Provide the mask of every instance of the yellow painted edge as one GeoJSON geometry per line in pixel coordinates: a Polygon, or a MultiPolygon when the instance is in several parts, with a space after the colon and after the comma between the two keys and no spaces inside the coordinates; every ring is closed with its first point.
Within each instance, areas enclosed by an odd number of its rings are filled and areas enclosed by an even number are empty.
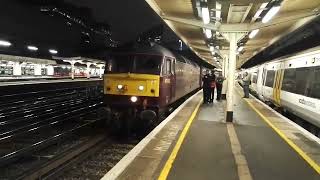
{"type": "MultiPolygon", "coordinates": [[[[253,106],[251,102],[250,102],[246,99],[244,99],[253,110],[269,125],[276,133],[292,147],[307,163],[319,174],[320,174],[320,166],[312,159],[300,148],[293,142],[288,138],[287,138],[285,134],[280,131],[282,130],[280,130],[268,120],[268,118],[263,115],[257,108],[253,106]]],[[[237,92],[240,94],[238,90],[237,92]]]]}
{"type": "Polygon", "coordinates": [[[191,125],[193,121],[194,120],[197,113],[202,102],[202,97],[200,101],[197,105],[195,109],[191,115],[181,134],[180,135],[178,140],[174,147],[174,148],[164,166],[161,172],[159,178],[158,176],[158,180],[166,180],[169,173],[171,169],[175,159],[182,144],[191,125]]]}

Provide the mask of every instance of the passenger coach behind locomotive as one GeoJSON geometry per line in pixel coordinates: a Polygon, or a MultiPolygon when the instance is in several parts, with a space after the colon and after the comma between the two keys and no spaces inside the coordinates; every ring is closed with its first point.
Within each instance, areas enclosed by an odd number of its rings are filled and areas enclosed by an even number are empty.
{"type": "Polygon", "coordinates": [[[159,115],[166,111],[168,107],[182,97],[195,90],[200,87],[200,67],[181,56],[177,56],[168,50],[161,46],[153,43],[151,46],[141,48],[124,53],[119,53],[113,54],[111,58],[107,61],[104,79],[104,101],[112,114],[117,117],[130,117],[130,122],[139,119],[151,121],[158,119],[159,115]]]}

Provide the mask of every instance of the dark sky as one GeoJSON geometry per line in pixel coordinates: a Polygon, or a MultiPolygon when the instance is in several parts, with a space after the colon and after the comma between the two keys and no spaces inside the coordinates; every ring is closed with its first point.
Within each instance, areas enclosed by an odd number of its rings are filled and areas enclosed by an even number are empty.
{"type": "Polygon", "coordinates": [[[98,52],[105,51],[111,46],[107,41],[108,37],[94,33],[73,22],[72,25],[67,25],[70,20],[61,16],[57,13],[49,14],[42,11],[43,7],[56,7],[61,11],[67,12],[70,16],[84,18],[89,24],[104,23],[110,26],[112,35],[111,39],[124,43],[136,40],[137,36],[143,32],[148,30],[163,23],[163,22],[144,0],[27,0],[0,0],[0,20],[1,24],[0,33],[0,39],[10,41],[13,45],[7,48],[0,47],[0,53],[18,55],[46,58],[52,57],[48,52],[48,48],[56,48],[61,56],[90,56],[94,55],[98,52]],[[26,49],[26,45],[34,45],[40,47],[37,53],[31,52],[26,49]],[[82,32],[89,33],[90,37],[86,38],[82,32]],[[85,43],[87,39],[91,43],[85,43]]]}
{"type": "Polygon", "coordinates": [[[113,39],[117,40],[122,42],[134,39],[138,34],[147,30],[162,23],[162,20],[158,16],[144,0],[66,0],[66,2],[70,2],[79,6],[90,7],[96,20],[100,22],[108,22],[111,26],[111,30],[113,34],[113,39]]]}

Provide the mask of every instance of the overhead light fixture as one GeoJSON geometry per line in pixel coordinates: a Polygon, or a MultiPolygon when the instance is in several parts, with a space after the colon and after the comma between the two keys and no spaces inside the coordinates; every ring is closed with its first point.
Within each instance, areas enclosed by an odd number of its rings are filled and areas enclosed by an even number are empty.
{"type": "Polygon", "coordinates": [[[0,46],[4,46],[7,47],[12,45],[10,42],[2,40],[0,40],[0,46]]]}
{"type": "Polygon", "coordinates": [[[212,38],[212,33],[210,29],[205,29],[205,34],[208,39],[212,38]]]}
{"type": "Polygon", "coordinates": [[[259,9],[255,14],[253,18],[253,19],[257,19],[265,8],[268,4],[269,3],[262,3],[259,9]]]}
{"type": "Polygon", "coordinates": [[[49,52],[52,54],[57,54],[58,52],[58,51],[53,49],[49,49],[49,52]]]}
{"type": "Polygon", "coordinates": [[[214,50],[214,47],[212,46],[209,47],[211,52],[215,51],[214,50]]]}
{"type": "Polygon", "coordinates": [[[238,48],[238,52],[241,52],[244,48],[245,47],[241,46],[238,48]]]}
{"type": "Polygon", "coordinates": [[[219,22],[221,18],[221,10],[222,6],[221,3],[220,3],[216,1],[216,11],[215,12],[216,18],[219,22]]]}
{"type": "Polygon", "coordinates": [[[249,35],[250,40],[251,39],[255,37],[259,31],[259,29],[254,29],[256,30],[251,31],[249,35]]]}
{"type": "Polygon", "coordinates": [[[202,7],[201,11],[202,9],[202,17],[204,24],[209,24],[210,22],[210,15],[208,7],[202,7]]]}
{"type": "Polygon", "coordinates": [[[33,46],[27,46],[27,48],[31,51],[37,51],[39,49],[37,47],[33,46]]]}
{"type": "Polygon", "coordinates": [[[275,6],[271,8],[263,18],[262,21],[262,23],[266,23],[270,21],[277,13],[280,9],[280,6],[275,6]]]}

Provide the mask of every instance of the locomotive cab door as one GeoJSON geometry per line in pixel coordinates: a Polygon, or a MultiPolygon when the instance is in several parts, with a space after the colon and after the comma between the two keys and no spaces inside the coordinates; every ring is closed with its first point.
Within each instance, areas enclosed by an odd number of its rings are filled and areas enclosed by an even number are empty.
{"type": "Polygon", "coordinates": [[[172,102],[173,102],[175,95],[175,78],[174,63],[174,59],[169,57],[166,57],[165,56],[162,70],[163,82],[162,87],[163,85],[162,91],[163,89],[163,97],[165,100],[165,104],[169,104],[172,102]]]}

